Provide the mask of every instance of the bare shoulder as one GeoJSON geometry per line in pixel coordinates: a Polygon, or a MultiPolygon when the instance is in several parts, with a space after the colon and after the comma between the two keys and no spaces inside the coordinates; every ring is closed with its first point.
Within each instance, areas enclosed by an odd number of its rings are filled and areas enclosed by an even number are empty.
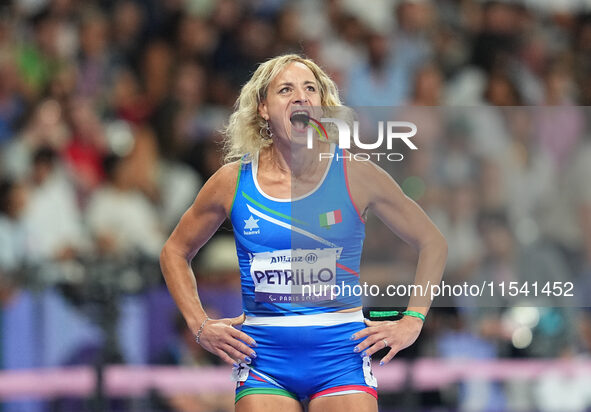
{"type": "Polygon", "coordinates": [[[229,184],[233,187],[235,185],[238,174],[240,167],[242,161],[238,160],[224,165],[213,174],[210,180],[215,179],[217,184],[229,184]]]}
{"type": "Polygon", "coordinates": [[[392,195],[392,192],[397,192],[401,190],[398,185],[388,173],[378,165],[370,160],[366,161],[359,161],[352,158],[347,160],[347,175],[349,182],[349,187],[353,200],[362,213],[363,213],[384,195],[392,195]]]}
{"type": "Polygon", "coordinates": [[[351,159],[347,159],[347,166],[349,170],[349,178],[361,179],[375,177],[379,175],[387,175],[385,171],[371,160],[356,160],[352,155],[351,159]]]}
{"type": "Polygon", "coordinates": [[[230,163],[222,167],[208,179],[197,195],[195,201],[183,215],[165,245],[163,252],[172,250],[190,260],[197,252],[213,235],[228,215],[232,202],[236,180],[239,168],[239,163],[230,163]]]}
{"type": "Polygon", "coordinates": [[[235,188],[241,163],[240,161],[236,161],[224,165],[219,169],[210,177],[201,190],[198,195],[196,201],[202,200],[213,202],[218,206],[223,208],[227,215],[230,211],[234,195],[235,188]]]}

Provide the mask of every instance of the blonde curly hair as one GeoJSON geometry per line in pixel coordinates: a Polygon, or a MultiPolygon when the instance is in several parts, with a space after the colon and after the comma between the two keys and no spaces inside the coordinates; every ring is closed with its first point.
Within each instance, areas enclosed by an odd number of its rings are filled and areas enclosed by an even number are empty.
{"type": "Polygon", "coordinates": [[[239,96],[235,104],[235,109],[230,117],[227,125],[223,131],[225,150],[225,161],[230,162],[238,159],[247,154],[253,154],[268,146],[272,145],[272,139],[262,139],[261,130],[268,124],[260,115],[258,109],[259,105],[266,97],[269,85],[280,72],[291,63],[298,62],[307,66],[313,73],[318,83],[322,106],[342,106],[337,87],[333,80],[313,61],[295,54],[289,54],[273,58],[259,65],[250,79],[242,88],[239,96]]]}

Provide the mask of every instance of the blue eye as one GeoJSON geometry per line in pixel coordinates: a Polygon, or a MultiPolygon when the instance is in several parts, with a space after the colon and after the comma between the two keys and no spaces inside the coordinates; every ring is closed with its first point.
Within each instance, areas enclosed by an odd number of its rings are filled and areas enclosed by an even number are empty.
{"type": "Polygon", "coordinates": [[[285,87],[279,90],[280,95],[281,94],[284,94],[288,92],[289,92],[290,88],[289,87],[285,87]]]}
{"type": "Polygon", "coordinates": [[[316,90],[317,89],[313,86],[308,86],[307,89],[308,91],[315,92],[316,90]]]}

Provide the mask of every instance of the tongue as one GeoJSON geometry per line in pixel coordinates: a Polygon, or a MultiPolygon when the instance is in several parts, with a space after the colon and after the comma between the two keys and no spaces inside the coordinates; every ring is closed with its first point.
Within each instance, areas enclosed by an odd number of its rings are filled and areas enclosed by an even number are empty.
{"type": "Polygon", "coordinates": [[[308,114],[304,113],[298,113],[291,116],[290,121],[293,125],[299,128],[305,128],[309,122],[310,117],[308,114]]]}

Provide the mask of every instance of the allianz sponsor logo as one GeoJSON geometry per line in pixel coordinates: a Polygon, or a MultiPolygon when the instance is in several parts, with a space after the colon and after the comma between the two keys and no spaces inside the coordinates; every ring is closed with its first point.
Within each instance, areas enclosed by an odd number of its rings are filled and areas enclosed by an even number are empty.
{"type": "Polygon", "coordinates": [[[271,257],[270,264],[287,263],[303,263],[305,262],[310,264],[314,263],[318,260],[318,256],[314,253],[309,253],[304,256],[275,256],[271,257]]]}
{"type": "Polygon", "coordinates": [[[277,257],[271,257],[271,259],[270,264],[283,263],[294,263],[303,262],[303,257],[301,256],[279,256],[277,257]]]}

